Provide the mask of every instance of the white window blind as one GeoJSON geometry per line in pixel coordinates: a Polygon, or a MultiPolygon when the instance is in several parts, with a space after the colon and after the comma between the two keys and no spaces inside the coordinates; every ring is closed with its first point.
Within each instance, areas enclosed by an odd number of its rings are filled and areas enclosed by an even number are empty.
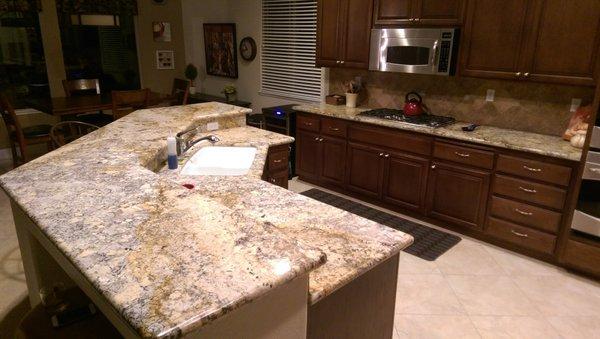
{"type": "Polygon", "coordinates": [[[320,68],[315,67],[316,40],[317,0],[263,0],[261,64],[261,93],[274,95],[303,100],[320,102],[322,97],[322,76],[320,68]]]}

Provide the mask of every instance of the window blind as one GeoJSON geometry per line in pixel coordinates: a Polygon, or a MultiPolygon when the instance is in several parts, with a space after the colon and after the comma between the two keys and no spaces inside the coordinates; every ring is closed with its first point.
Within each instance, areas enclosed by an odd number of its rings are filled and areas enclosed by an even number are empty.
{"type": "Polygon", "coordinates": [[[274,95],[303,100],[320,102],[322,97],[322,76],[320,68],[315,67],[317,6],[317,0],[263,0],[261,62],[261,93],[274,95]]]}

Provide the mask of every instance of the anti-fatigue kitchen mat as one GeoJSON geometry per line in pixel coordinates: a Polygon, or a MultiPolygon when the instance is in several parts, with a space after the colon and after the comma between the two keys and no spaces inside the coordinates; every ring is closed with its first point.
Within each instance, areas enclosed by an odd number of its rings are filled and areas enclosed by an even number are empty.
{"type": "Polygon", "coordinates": [[[301,194],[319,201],[344,210],[411,235],[414,237],[414,243],[410,246],[404,249],[404,251],[411,254],[428,261],[433,261],[461,241],[460,237],[407,220],[353,201],[318,189],[311,189],[301,193],[301,194]]]}

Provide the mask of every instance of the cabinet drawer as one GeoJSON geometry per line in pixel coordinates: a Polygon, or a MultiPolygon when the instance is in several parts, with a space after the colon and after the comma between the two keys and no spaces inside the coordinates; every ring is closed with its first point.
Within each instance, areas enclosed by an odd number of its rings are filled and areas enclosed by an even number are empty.
{"type": "Polygon", "coordinates": [[[492,199],[491,214],[496,217],[500,217],[507,220],[529,226],[552,233],[556,233],[560,225],[562,214],[530,205],[499,197],[493,195],[492,199]]]}
{"type": "Polygon", "coordinates": [[[497,194],[503,195],[534,203],[557,209],[562,209],[564,205],[566,196],[566,191],[562,189],[546,185],[527,181],[501,175],[495,175],[494,186],[493,192],[497,194]]]}
{"type": "Polygon", "coordinates": [[[570,239],[567,243],[563,260],[566,264],[573,267],[593,274],[600,277],[600,247],[594,246],[570,239]]]}
{"type": "Polygon", "coordinates": [[[322,120],[321,118],[322,133],[326,135],[334,136],[344,138],[346,137],[347,123],[343,121],[334,119],[323,118],[322,120]]]}
{"type": "Polygon", "coordinates": [[[495,237],[526,248],[537,251],[549,254],[552,254],[554,250],[556,241],[556,237],[552,235],[508,222],[490,217],[488,221],[486,232],[495,237]]]}
{"type": "Polygon", "coordinates": [[[320,128],[320,121],[318,117],[309,116],[303,115],[298,115],[297,118],[297,125],[299,129],[302,129],[310,131],[319,132],[320,128]]]}
{"type": "Polygon", "coordinates": [[[271,153],[269,153],[268,158],[268,168],[269,172],[274,171],[288,168],[288,156],[289,152],[286,150],[282,151],[278,151],[271,153]]]}
{"type": "Polygon", "coordinates": [[[489,169],[493,169],[494,157],[494,153],[490,151],[486,151],[467,147],[450,144],[442,142],[436,141],[434,145],[434,157],[468,165],[489,169]]]}
{"type": "Polygon", "coordinates": [[[504,155],[499,155],[497,166],[497,170],[503,172],[551,183],[566,186],[568,185],[571,177],[571,168],[554,164],[550,164],[538,161],[504,155]]]}
{"type": "Polygon", "coordinates": [[[285,170],[273,173],[269,173],[269,174],[265,180],[277,186],[279,186],[286,189],[288,188],[288,171],[286,170],[285,170]]]}
{"type": "Polygon", "coordinates": [[[423,155],[427,155],[431,154],[431,149],[432,139],[428,137],[416,134],[409,133],[398,130],[389,130],[373,127],[369,127],[362,125],[358,125],[354,124],[349,127],[348,134],[349,139],[353,141],[385,147],[423,155]]]}

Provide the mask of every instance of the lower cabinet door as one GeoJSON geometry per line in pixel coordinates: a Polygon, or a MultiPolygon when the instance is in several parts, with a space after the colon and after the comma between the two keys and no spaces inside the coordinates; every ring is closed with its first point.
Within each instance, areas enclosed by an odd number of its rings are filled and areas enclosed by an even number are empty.
{"type": "Polygon", "coordinates": [[[384,201],[409,209],[425,213],[426,189],[427,178],[429,169],[429,160],[425,158],[401,154],[387,153],[388,157],[385,165],[382,195],[384,201]]]}
{"type": "Polygon", "coordinates": [[[346,140],[332,137],[323,136],[321,139],[321,180],[329,182],[340,186],[344,184],[345,173],[346,145],[346,140]]]}
{"type": "Polygon", "coordinates": [[[375,198],[379,198],[383,174],[383,166],[384,162],[383,151],[369,146],[355,143],[348,143],[347,168],[347,188],[358,193],[375,198]]]}
{"type": "Polygon", "coordinates": [[[320,149],[321,144],[319,135],[314,133],[299,130],[297,131],[296,150],[296,173],[300,176],[308,179],[317,180],[320,174],[320,149]]]}
{"type": "Polygon", "coordinates": [[[288,187],[288,172],[289,171],[285,170],[284,171],[280,171],[275,173],[270,173],[268,176],[267,181],[273,184],[281,187],[287,189],[288,187]]]}
{"type": "Polygon", "coordinates": [[[430,178],[428,189],[428,211],[430,216],[456,224],[468,227],[481,229],[483,227],[490,181],[490,173],[478,170],[452,165],[434,162],[431,167],[430,178]]]}

